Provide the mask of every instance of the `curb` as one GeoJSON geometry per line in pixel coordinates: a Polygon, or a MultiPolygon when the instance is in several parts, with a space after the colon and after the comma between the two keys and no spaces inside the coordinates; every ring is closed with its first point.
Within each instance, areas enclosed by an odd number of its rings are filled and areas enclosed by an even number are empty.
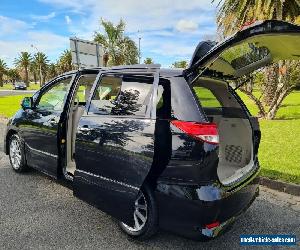
{"type": "Polygon", "coordinates": [[[259,184],[267,187],[271,189],[275,190],[289,194],[297,196],[300,196],[300,185],[288,183],[283,182],[278,180],[274,180],[264,177],[260,177],[259,180],[259,184]]]}

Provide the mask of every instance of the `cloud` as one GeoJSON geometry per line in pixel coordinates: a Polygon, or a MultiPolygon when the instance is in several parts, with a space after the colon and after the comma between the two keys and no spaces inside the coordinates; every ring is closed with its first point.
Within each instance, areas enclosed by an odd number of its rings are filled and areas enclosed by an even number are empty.
{"type": "Polygon", "coordinates": [[[52,8],[58,13],[63,13],[64,21],[67,25],[63,26],[59,32],[68,36],[74,36],[89,40],[93,38],[95,31],[103,32],[103,28],[100,24],[100,18],[117,23],[122,18],[126,23],[126,35],[129,35],[134,41],[138,42],[138,37],[141,36],[142,40],[141,48],[143,57],[151,56],[157,62],[163,62],[163,64],[168,64],[167,59],[171,62],[183,58],[190,58],[195,48],[199,41],[206,37],[214,37],[216,30],[215,18],[216,12],[216,6],[211,4],[211,0],[189,0],[188,2],[181,0],[142,0],[100,0],[38,0],[48,8],[52,8]],[[184,31],[184,36],[179,33],[184,31]]]}
{"type": "Polygon", "coordinates": [[[26,22],[19,20],[3,16],[0,16],[0,37],[15,33],[17,31],[22,29],[26,29],[30,27],[26,22]]]}
{"type": "Polygon", "coordinates": [[[71,18],[67,15],[65,16],[65,20],[67,24],[71,24],[72,22],[71,18]]]}
{"type": "MultiPolygon", "coordinates": [[[[27,24],[27,23],[19,20],[0,16],[1,23],[0,28],[0,57],[5,60],[9,67],[13,66],[14,59],[16,58],[21,51],[27,51],[31,53],[37,53],[31,46],[31,44],[35,45],[39,51],[43,52],[47,54],[50,60],[54,61],[61,52],[65,49],[69,47],[69,38],[66,36],[58,35],[52,32],[43,30],[34,30],[32,26],[27,24]],[[7,25],[13,25],[13,33],[6,29],[7,25]]],[[[12,26],[9,27],[12,29],[12,26]]]]}
{"type": "Polygon", "coordinates": [[[170,28],[174,28],[178,20],[185,19],[188,15],[190,20],[197,23],[202,22],[208,22],[212,20],[213,12],[215,8],[211,3],[211,0],[190,0],[187,5],[186,1],[180,0],[168,0],[160,1],[146,0],[142,1],[138,0],[100,0],[102,1],[94,0],[38,0],[40,1],[61,9],[83,13],[82,20],[86,25],[75,24],[77,30],[81,29],[84,33],[88,31],[92,33],[97,29],[99,29],[99,21],[101,17],[114,22],[118,22],[121,17],[126,21],[128,32],[137,32],[137,30],[150,30],[170,28]]]}
{"type": "Polygon", "coordinates": [[[189,32],[196,31],[198,28],[198,24],[195,22],[194,21],[181,19],[181,20],[178,21],[175,27],[178,31],[183,32],[189,32]]]}
{"type": "Polygon", "coordinates": [[[56,15],[56,13],[54,12],[52,12],[47,15],[31,15],[31,17],[33,20],[40,21],[47,21],[55,17],[56,15]]]}

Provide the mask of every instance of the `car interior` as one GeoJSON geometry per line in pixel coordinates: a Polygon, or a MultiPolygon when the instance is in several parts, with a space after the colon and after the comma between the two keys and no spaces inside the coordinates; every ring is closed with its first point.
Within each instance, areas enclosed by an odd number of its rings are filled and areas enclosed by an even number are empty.
{"type": "Polygon", "coordinates": [[[70,111],[67,126],[67,141],[66,139],[67,147],[67,152],[66,161],[67,159],[66,168],[66,174],[73,176],[76,169],[76,166],[74,158],[76,134],[79,121],[81,117],[85,111],[85,106],[88,99],[90,95],[92,87],[96,79],[97,74],[87,74],[81,76],[78,81],[76,92],[73,99],[71,103],[70,111]]]}
{"type": "Polygon", "coordinates": [[[217,173],[220,180],[224,185],[229,184],[243,176],[242,172],[244,173],[251,170],[253,166],[253,155],[252,130],[250,122],[246,117],[240,105],[228,90],[228,86],[227,83],[222,81],[204,77],[199,79],[194,88],[194,90],[209,121],[217,124],[219,135],[219,161],[217,173]]]}

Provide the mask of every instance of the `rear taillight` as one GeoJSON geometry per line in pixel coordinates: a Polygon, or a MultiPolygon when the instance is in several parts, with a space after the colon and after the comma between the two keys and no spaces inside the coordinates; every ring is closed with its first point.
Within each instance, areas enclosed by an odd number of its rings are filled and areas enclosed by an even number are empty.
{"type": "Polygon", "coordinates": [[[215,221],[215,222],[205,225],[205,228],[210,229],[212,229],[220,226],[220,222],[219,221],[215,221]]]}
{"type": "Polygon", "coordinates": [[[214,123],[206,123],[190,122],[175,120],[171,121],[171,123],[178,128],[187,134],[197,139],[199,139],[210,144],[214,144],[215,145],[219,143],[219,137],[217,127],[218,126],[214,123]]]}

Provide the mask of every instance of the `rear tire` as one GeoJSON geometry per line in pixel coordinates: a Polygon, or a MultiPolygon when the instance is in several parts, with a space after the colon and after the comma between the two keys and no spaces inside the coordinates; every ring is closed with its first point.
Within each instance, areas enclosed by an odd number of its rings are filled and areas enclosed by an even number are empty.
{"type": "Polygon", "coordinates": [[[11,165],[13,170],[20,173],[28,170],[28,166],[26,164],[24,151],[21,139],[20,138],[17,134],[13,134],[9,139],[9,157],[11,165]]]}
{"type": "Polygon", "coordinates": [[[158,230],[158,210],[156,201],[153,192],[149,186],[146,183],[141,189],[138,195],[134,205],[134,213],[133,215],[135,224],[134,226],[130,226],[122,222],[119,222],[119,225],[122,230],[123,231],[132,238],[139,240],[144,240],[148,239],[154,235],[158,230]]]}

